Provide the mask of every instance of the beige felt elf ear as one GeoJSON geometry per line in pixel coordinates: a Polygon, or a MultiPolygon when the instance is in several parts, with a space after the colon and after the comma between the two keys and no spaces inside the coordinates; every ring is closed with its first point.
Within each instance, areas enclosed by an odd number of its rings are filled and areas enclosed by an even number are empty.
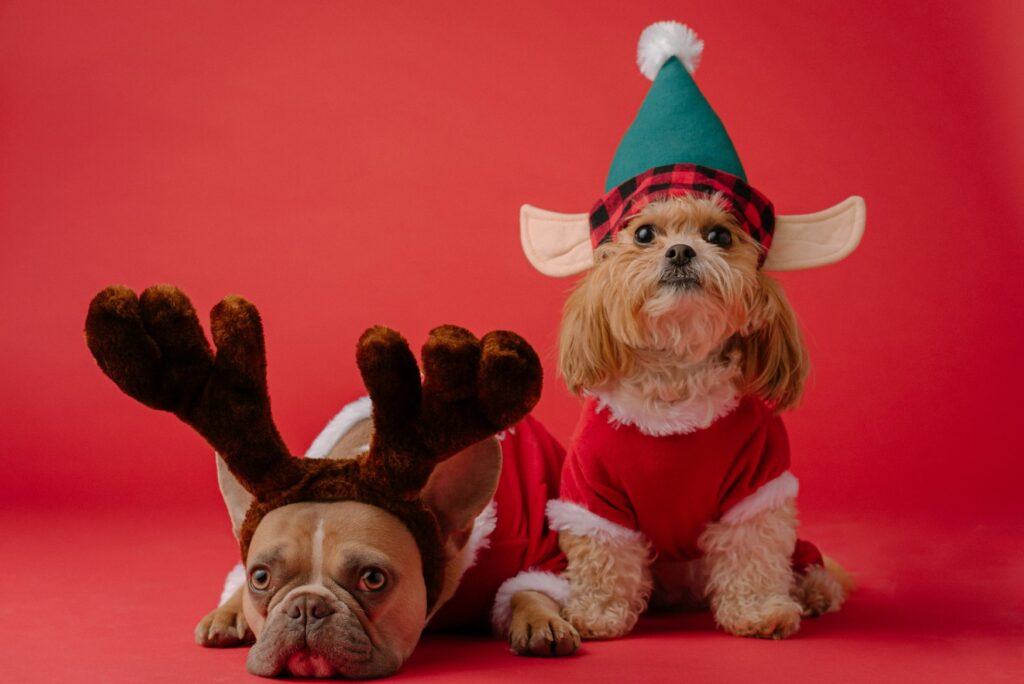
{"type": "Polygon", "coordinates": [[[815,268],[840,261],[854,251],[859,244],[865,228],[866,208],[864,198],[857,196],[853,196],[827,209],[813,214],[777,216],[772,243],[763,267],[767,271],[783,271],[815,268]]]}
{"type": "MultiPolygon", "coordinates": [[[[852,253],[859,243],[865,228],[865,202],[860,196],[852,196],[832,207],[818,213],[777,217],[773,239],[764,267],[768,271],[809,269],[837,262],[852,253]]],[[[543,274],[554,277],[563,277],[579,273],[593,266],[593,251],[590,243],[588,214],[564,214],[545,210],[524,204],[521,209],[521,240],[523,249],[530,263],[543,274]]]]}
{"type": "Polygon", "coordinates": [[[540,272],[551,277],[564,277],[588,270],[594,262],[589,233],[589,215],[585,213],[579,214],[564,214],[548,211],[524,204],[521,208],[521,241],[524,252],[531,264],[540,272]]]}

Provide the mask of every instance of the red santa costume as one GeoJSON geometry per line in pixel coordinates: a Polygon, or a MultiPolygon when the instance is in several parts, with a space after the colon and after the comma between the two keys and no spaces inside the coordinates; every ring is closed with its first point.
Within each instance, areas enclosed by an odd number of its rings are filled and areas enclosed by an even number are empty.
{"type": "MultiPolygon", "coordinates": [[[[642,538],[650,543],[657,563],[676,563],[696,560],[703,556],[697,541],[708,524],[714,522],[741,522],[763,511],[779,507],[798,493],[798,481],[789,471],[789,446],[786,431],[779,417],[759,399],[728,397],[709,411],[706,404],[696,414],[699,420],[678,420],[651,425],[593,395],[588,398],[563,467],[559,499],[549,503],[547,510],[551,528],[586,535],[601,535],[611,539],[642,538]]],[[[800,540],[794,552],[793,563],[797,572],[823,561],[814,545],[800,540]]]]}

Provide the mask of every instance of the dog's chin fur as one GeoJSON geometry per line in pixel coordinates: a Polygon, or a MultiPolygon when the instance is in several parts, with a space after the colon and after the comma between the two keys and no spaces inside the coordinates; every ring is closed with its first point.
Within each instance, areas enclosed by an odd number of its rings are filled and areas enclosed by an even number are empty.
{"type": "MultiPolygon", "coordinates": [[[[718,196],[667,199],[650,203],[631,219],[612,242],[598,247],[595,267],[579,283],[566,302],[560,338],[560,370],[571,390],[594,395],[613,421],[630,424],[650,435],[680,434],[703,429],[733,410],[742,396],[754,394],[779,410],[793,406],[799,399],[809,366],[795,317],[777,283],[757,269],[762,248],[739,227],[718,196]],[[682,244],[696,254],[684,265],[667,260],[666,250],[682,244]],[[714,226],[730,231],[731,245],[712,244],[705,238],[714,226]],[[657,237],[645,245],[636,242],[636,231],[642,226],[653,226],[657,237]]],[[[759,636],[786,636],[798,627],[801,612],[818,613],[833,609],[843,600],[840,585],[819,573],[797,586],[788,565],[795,541],[796,510],[792,502],[744,523],[711,525],[702,540],[707,556],[701,564],[702,586],[692,587],[696,596],[707,595],[720,625],[732,633],[759,636]]],[[[564,532],[559,539],[570,561],[568,573],[574,594],[566,612],[585,638],[608,638],[628,633],[646,604],[652,587],[647,543],[582,537],[564,532]]]]}

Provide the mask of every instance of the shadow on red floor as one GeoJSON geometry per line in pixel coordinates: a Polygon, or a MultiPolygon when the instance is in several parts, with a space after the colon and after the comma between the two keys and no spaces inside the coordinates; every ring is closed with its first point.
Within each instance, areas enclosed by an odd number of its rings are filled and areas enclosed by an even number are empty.
{"type": "MultiPolygon", "coordinates": [[[[517,658],[500,641],[481,635],[428,635],[396,680],[407,681],[481,682],[515,680],[613,682],[649,681],[772,682],[957,682],[1024,681],[1024,551],[1024,522],[940,524],[903,515],[883,519],[827,520],[805,525],[804,531],[857,574],[860,587],[840,613],[806,621],[798,635],[784,643],[739,639],[716,632],[708,614],[648,615],[629,639],[585,644],[576,657],[560,660],[517,658]]],[[[11,510],[0,512],[0,558],[4,570],[0,599],[0,653],[4,664],[0,680],[14,682],[202,682],[257,681],[244,670],[245,649],[213,650],[197,647],[192,640],[192,627],[217,599],[224,574],[236,560],[236,548],[220,511],[55,511],[11,510]]]]}

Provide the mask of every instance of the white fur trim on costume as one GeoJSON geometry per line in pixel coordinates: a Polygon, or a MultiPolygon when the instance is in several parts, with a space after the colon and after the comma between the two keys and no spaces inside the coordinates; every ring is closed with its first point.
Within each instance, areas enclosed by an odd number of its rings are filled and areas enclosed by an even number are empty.
{"type": "Polygon", "coordinates": [[[720,520],[725,523],[730,524],[741,523],[764,511],[777,509],[798,495],[799,481],[790,471],[786,471],[774,479],[764,484],[752,494],[741,501],[726,512],[720,520]]]}
{"type": "Polygon", "coordinates": [[[565,531],[579,535],[592,536],[612,540],[638,540],[643,538],[642,533],[609,521],[574,503],[560,500],[549,500],[546,506],[546,513],[550,528],[557,531],[565,531]]]}
{"type": "Polygon", "coordinates": [[[522,591],[535,591],[545,594],[561,606],[565,606],[569,601],[571,590],[568,581],[562,577],[553,573],[536,570],[526,570],[505,581],[497,591],[492,611],[492,623],[497,632],[502,635],[507,634],[511,621],[511,601],[514,595],[522,591]]]}
{"type": "Polygon", "coordinates": [[[654,80],[661,68],[670,58],[676,57],[692,75],[699,65],[705,44],[689,26],[673,21],[662,21],[650,25],[644,29],[639,38],[637,52],[637,64],[642,74],[650,80],[654,80]]]}
{"type": "Polygon", "coordinates": [[[732,412],[739,405],[739,396],[733,380],[734,371],[727,368],[721,382],[709,382],[702,392],[690,399],[670,402],[645,397],[622,386],[606,391],[590,391],[599,401],[599,410],[608,409],[610,423],[632,425],[646,435],[658,437],[676,434],[688,434],[708,427],[716,421],[732,412]]]}
{"type": "Polygon", "coordinates": [[[314,440],[306,453],[306,458],[323,459],[337,443],[356,423],[371,417],[372,413],[372,404],[369,396],[364,396],[348,404],[334,417],[314,440]]]}
{"type": "Polygon", "coordinates": [[[245,584],[246,578],[246,574],[245,569],[241,563],[239,563],[229,571],[225,579],[223,590],[219,600],[218,607],[223,605],[234,595],[237,590],[245,584]]]}
{"type": "Polygon", "coordinates": [[[470,538],[466,546],[465,555],[466,560],[463,571],[467,570],[475,564],[480,551],[490,547],[490,536],[497,526],[497,503],[492,500],[482,512],[476,517],[470,538]]]}

